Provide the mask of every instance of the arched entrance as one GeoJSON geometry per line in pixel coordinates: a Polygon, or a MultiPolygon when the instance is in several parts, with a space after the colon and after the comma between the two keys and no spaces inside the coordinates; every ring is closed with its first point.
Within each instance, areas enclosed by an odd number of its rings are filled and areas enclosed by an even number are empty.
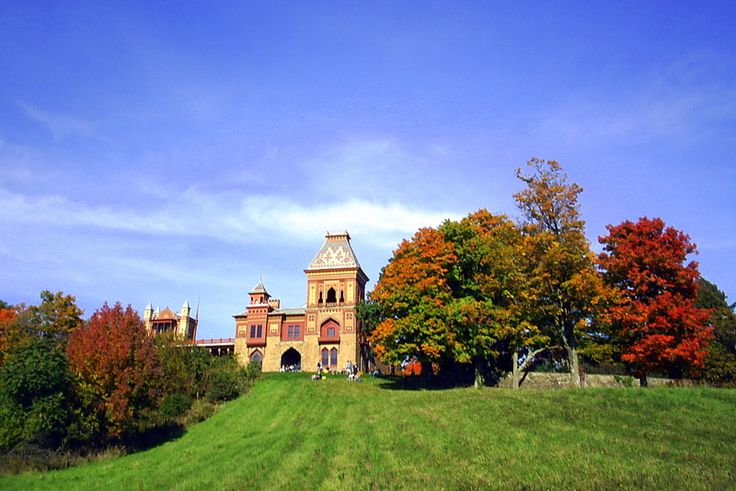
{"type": "Polygon", "coordinates": [[[290,348],[284,352],[281,357],[281,367],[283,367],[288,371],[301,371],[301,355],[298,351],[293,348],[290,348]]]}

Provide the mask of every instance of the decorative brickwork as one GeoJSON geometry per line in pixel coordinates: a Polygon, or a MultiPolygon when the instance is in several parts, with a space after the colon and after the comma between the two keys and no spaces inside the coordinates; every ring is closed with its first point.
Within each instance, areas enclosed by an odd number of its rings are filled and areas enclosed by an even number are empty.
{"type": "Polygon", "coordinates": [[[356,315],[356,306],[364,297],[368,279],[362,270],[350,244],[350,235],[346,232],[334,234],[327,233],[325,243],[305,271],[307,278],[307,304],[301,308],[281,309],[279,300],[271,298],[261,280],[249,294],[249,303],[241,314],[235,315],[235,352],[239,362],[244,365],[251,361],[261,361],[263,371],[275,371],[293,366],[304,371],[316,371],[317,366],[326,356],[327,364],[332,369],[342,370],[349,360],[363,368],[367,366],[367,347],[361,343],[361,325],[356,315]]]}

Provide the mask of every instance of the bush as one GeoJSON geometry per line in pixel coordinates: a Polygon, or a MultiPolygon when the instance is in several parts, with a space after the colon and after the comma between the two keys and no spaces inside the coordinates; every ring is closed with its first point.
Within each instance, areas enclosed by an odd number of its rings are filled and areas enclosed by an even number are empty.
{"type": "Polygon", "coordinates": [[[199,400],[195,400],[192,406],[184,417],[183,425],[190,426],[208,419],[215,411],[215,405],[208,401],[200,399],[199,400]]]}
{"type": "Polygon", "coordinates": [[[257,380],[261,377],[262,371],[262,366],[260,362],[249,362],[243,370],[243,375],[245,379],[250,382],[257,380]]]}
{"type": "Polygon", "coordinates": [[[226,367],[215,369],[211,375],[210,387],[207,395],[207,399],[213,402],[224,401],[230,400],[236,398],[240,393],[239,380],[236,372],[226,367]]]}
{"type": "Polygon", "coordinates": [[[167,419],[172,420],[184,414],[188,410],[190,409],[193,403],[193,399],[188,395],[179,393],[167,394],[163,399],[159,411],[162,416],[167,419]]]}

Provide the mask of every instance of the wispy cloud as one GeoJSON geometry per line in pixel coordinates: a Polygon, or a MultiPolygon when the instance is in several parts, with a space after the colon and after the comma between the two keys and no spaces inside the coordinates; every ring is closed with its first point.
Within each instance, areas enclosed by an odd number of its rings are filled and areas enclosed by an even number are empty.
{"type": "Polygon", "coordinates": [[[45,127],[51,134],[55,141],[70,136],[85,136],[91,134],[93,129],[91,124],[79,118],[59,113],[51,112],[41,109],[37,107],[20,101],[18,105],[28,117],[45,127]]]}
{"type": "Polygon", "coordinates": [[[366,237],[377,247],[392,247],[400,238],[412,234],[418,227],[438,225],[443,220],[457,215],[448,211],[413,208],[399,202],[381,203],[353,199],[340,202],[306,205],[275,196],[255,195],[239,199],[234,193],[206,194],[192,188],[162,204],[159,208],[147,210],[130,210],[113,208],[108,206],[91,206],[59,196],[31,197],[0,189],[0,222],[12,223],[39,224],[58,227],[90,227],[152,235],[200,236],[238,243],[260,242],[265,233],[280,237],[312,238],[316,230],[348,230],[366,237]]]}
{"type": "MultiPolygon", "coordinates": [[[[736,89],[733,83],[713,83],[706,69],[714,70],[711,59],[690,58],[679,61],[664,69],[637,90],[604,99],[592,94],[576,94],[575,98],[557,107],[550,108],[537,127],[535,132],[553,140],[561,140],[578,145],[607,145],[619,143],[640,143],[660,138],[675,138],[681,141],[695,138],[706,126],[736,119],[736,89]]],[[[736,79],[733,63],[716,64],[717,69],[727,72],[720,80],[736,79]]]]}

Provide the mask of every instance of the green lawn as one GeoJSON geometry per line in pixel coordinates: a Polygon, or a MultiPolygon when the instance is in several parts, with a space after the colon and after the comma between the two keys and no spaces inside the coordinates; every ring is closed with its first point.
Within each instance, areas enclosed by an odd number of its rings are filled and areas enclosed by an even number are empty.
{"type": "Polygon", "coordinates": [[[308,374],[273,374],[258,382],[250,393],[226,405],[208,421],[195,426],[177,440],[134,455],[55,472],[26,474],[0,479],[0,489],[229,489],[259,488],[268,489],[530,489],[572,488],[577,489],[721,489],[736,488],[736,391],[709,389],[612,389],[512,391],[505,389],[421,391],[391,390],[380,381],[348,382],[339,377],[320,382],[310,382],[308,374]]]}

